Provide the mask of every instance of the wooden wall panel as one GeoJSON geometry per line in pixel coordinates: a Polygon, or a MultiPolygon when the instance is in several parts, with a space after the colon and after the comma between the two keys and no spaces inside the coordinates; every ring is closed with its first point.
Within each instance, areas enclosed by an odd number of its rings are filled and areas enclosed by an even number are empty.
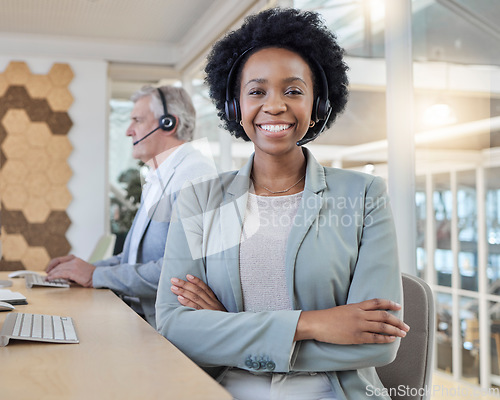
{"type": "Polygon", "coordinates": [[[68,111],[74,100],[68,87],[74,76],[69,64],[55,63],[46,75],[32,74],[27,64],[21,61],[12,61],[0,75],[0,238],[2,242],[2,258],[0,262],[0,270],[30,269],[43,270],[51,258],[67,254],[71,247],[66,238],[66,233],[71,223],[66,211],[72,199],[67,184],[73,174],[67,160],[73,149],[68,137],[72,124],[68,111]]]}

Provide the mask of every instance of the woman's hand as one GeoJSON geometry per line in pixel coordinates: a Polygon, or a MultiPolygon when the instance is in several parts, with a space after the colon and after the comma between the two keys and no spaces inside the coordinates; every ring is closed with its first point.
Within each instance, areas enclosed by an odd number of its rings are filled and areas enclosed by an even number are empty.
{"type": "Polygon", "coordinates": [[[295,337],[295,341],[311,339],[332,344],[352,344],[385,343],[393,342],[398,337],[404,337],[409,330],[407,325],[389,312],[401,309],[400,305],[392,301],[383,299],[373,299],[362,302],[334,307],[329,309],[313,311],[303,311],[298,322],[295,337]]]}
{"type": "Polygon", "coordinates": [[[172,286],[171,287],[171,291],[177,296],[179,303],[185,306],[194,308],[199,310],[204,309],[220,311],[227,311],[224,306],[220,303],[215,295],[208,285],[198,278],[188,274],[186,275],[187,281],[176,278],[171,279],[172,286]]]}

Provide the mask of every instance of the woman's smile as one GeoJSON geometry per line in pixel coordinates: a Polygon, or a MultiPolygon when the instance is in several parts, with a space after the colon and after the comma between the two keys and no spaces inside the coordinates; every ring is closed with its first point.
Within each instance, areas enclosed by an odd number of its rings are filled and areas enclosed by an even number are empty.
{"type": "Polygon", "coordinates": [[[257,126],[262,132],[265,136],[269,137],[273,137],[277,138],[285,136],[290,133],[290,132],[295,125],[296,124],[257,124],[257,126]]]}

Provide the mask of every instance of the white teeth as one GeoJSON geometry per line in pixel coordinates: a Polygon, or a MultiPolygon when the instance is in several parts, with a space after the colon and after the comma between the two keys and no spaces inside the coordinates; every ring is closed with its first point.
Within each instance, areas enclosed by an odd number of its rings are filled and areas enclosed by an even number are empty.
{"type": "Polygon", "coordinates": [[[280,125],[260,125],[260,127],[264,130],[271,132],[277,132],[288,129],[288,128],[292,126],[291,124],[286,125],[284,124],[280,125]]]}

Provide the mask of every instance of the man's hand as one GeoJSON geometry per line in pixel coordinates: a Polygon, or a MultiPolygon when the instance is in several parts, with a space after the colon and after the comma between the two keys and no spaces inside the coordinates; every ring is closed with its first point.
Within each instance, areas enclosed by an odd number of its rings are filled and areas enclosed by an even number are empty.
{"type": "Polygon", "coordinates": [[[177,297],[180,304],[200,310],[201,309],[206,309],[220,311],[227,311],[223,305],[219,301],[211,289],[200,279],[191,275],[186,275],[187,281],[181,279],[173,278],[171,280],[172,285],[171,290],[177,297]]]}
{"type": "Polygon", "coordinates": [[[50,261],[46,268],[47,276],[46,280],[52,280],[60,278],[70,280],[84,287],[93,287],[92,282],[93,273],[96,267],[91,264],[86,262],[79,258],[69,254],[68,256],[60,257],[54,259],[50,261]]]}

